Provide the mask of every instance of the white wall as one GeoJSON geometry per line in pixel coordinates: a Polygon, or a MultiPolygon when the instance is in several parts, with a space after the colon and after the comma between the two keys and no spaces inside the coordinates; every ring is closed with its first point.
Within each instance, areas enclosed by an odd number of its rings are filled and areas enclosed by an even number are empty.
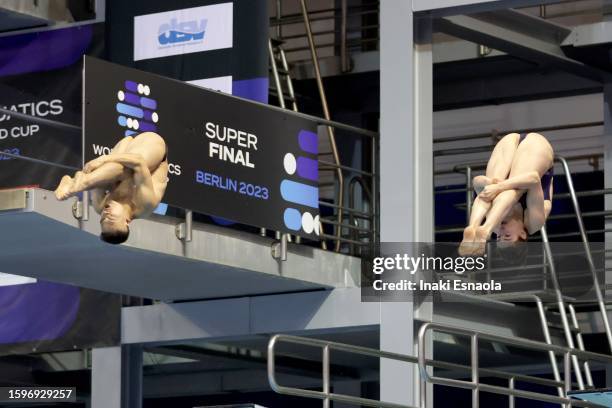
{"type": "MultiPolygon", "coordinates": [[[[603,122],[603,94],[593,94],[570,97],[514,103],[499,105],[434,112],[434,139],[489,132],[493,130],[506,131],[591,122],[603,122]]],[[[540,132],[550,140],[556,154],[568,157],[582,155],[603,154],[603,125],[585,128],[540,132]]],[[[478,154],[465,154],[460,156],[440,157],[435,159],[435,171],[450,169],[458,164],[470,162],[484,161],[488,160],[488,152],[478,154]]],[[[465,147],[491,145],[491,138],[487,139],[447,143],[435,143],[434,150],[465,147]]],[[[452,175],[436,177],[436,185],[463,183],[465,177],[452,175]]],[[[573,172],[593,171],[593,167],[588,164],[587,159],[576,162],[569,162],[573,172]]],[[[600,163],[600,168],[603,168],[603,158],[600,163]]]]}

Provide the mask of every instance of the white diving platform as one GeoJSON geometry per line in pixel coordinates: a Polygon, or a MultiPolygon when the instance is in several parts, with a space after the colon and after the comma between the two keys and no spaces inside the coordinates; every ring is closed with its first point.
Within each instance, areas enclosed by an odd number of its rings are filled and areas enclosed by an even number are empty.
{"type": "Polygon", "coordinates": [[[287,261],[282,261],[272,258],[272,239],[206,224],[193,223],[192,242],[184,242],[176,237],[175,228],[182,220],[170,217],[153,216],[149,219],[132,221],[130,238],[125,244],[116,246],[104,243],[99,238],[99,216],[89,206],[89,221],[81,221],[73,216],[72,207],[76,199],[58,202],[52,192],[33,188],[0,191],[0,272],[30,277],[105,291],[162,300],[209,299],[359,286],[360,262],[358,258],[306,246],[289,244],[287,261]]]}

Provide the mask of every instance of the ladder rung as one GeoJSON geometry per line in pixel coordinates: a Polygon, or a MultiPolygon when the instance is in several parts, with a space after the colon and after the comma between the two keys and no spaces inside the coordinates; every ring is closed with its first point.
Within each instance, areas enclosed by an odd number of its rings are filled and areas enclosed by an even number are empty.
{"type": "MultiPolygon", "coordinates": [[[[279,75],[280,76],[286,77],[290,75],[290,74],[291,73],[286,70],[281,68],[277,68],[277,72],[279,75]]],[[[273,71],[272,67],[271,69],[270,67],[269,72],[272,73],[273,71]]]]}
{"type": "MultiPolygon", "coordinates": [[[[565,330],[563,325],[558,323],[548,322],[548,326],[555,329],[561,330],[565,330]]],[[[577,329],[571,326],[569,328],[572,333],[579,333],[581,332],[577,329]]]]}

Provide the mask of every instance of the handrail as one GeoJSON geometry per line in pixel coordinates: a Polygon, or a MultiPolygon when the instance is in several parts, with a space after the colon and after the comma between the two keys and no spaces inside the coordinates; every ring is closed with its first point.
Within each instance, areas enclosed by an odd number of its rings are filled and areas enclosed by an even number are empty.
{"type": "MultiPolygon", "coordinates": [[[[310,37],[327,35],[334,36],[333,40],[315,45],[315,49],[334,48],[334,55],[339,55],[340,72],[345,73],[351,71],[351,66],[349,54],[349,48],[362,46],[362,44],[379,41],[379,33],[367,31],[378,29],[380,26],[378,22],[356,24],[349,27],[349,17],[372,16],[378,15],[379,11],[376,4],[349,6],[347,0],[341,0],[338,7],[328,8],[309,11],[307,16],[302,13],[283,15],[277,0],[276,13],[270,20],[270,27],[275,28],[278,39],[284,41],[296,40],[300,42],[304,39],[310,43],[310,37]],[[308,27],[305,32],[283,36],[280,27],[299,24],[309,25],[317,21],[331,22],[334,28],[308,32],[308,27]],[[349,33],[359,34],[359,38],[349,38],[349,33]]],[[[284,52],[291,53],[311,50],[310,44],[286,48],[284,52]]]]}
{"type": "MultiPolygon", "coordinates": [[[[324,116],[326,120],[330,120],[331,118],[321,74],[316,47],[312,33],[311,25],[305,0],[300,0],[300,4],[303,16],[313,65],[315,73],[316,81],[321,101],[324,116]]],[[[341,166],[341,163],[336,143],[335,134],[334,130],[331,126],[327,126],[327,130],[331,149],[333,154],[334,161],[336,166],[341,166]]],[[[341,168],[336,168],[336,174],[338,181],[338,187],[337,202],[340,207],[343,207],[344,197],[344,176],[341,168]]],[[[342,229],[337,227],[336,232],[337,239],[335,248],[336,252],[340,252],[340,240],[342,233],[342,229]]],[[[337,222],[341,224],[343,215],[342,210],[338,208],[337,215],[337,222]]]]}
{"type": "MultiPolygon", "coordinates": [[[[473,390],[473,408],[479,408],[478,395],[481,391],[510,396],[559,404],[565,404],[569,406],[598,407],[598,405],[584,401],[576,400],[567,397],[567,392],[571,390],[571,357],[574,356],[578,359],[602,362],[608,364],[612,363],[612,356],[603,355],[559,346],[522,338],[501,336],[432,322],[427,322],[418,331],[418,365],[422,380],[429,383],[473,390]],[[487,384],[480,383],[480,368],[478,362],[478,346],[480,340],[490,341],[535,351],[550,352],[563,355],[564,365],[564,397],[559,397],[548,394],[520,390],[487,384]],[[470,367],[472,374],[472,381],[459,380],[435,376],[428,373],[426,355],[426,336],[429,331],[435,331],[469,337],[472,354],[470,367]]],[[[422,397],[420,407],[426,407],[426,400],[422,397]]]]}
{"type": "MultiPolygon", "coordinates": [[[[370,189],[365,181],[362,177],[358,176],[354,176],[349,182],[349,207],[354,209],[355,203],[355,188],[358,183],[361,187],[362,191],[366,198],[371,210],[373,200],[372,193],[370,189]]],[[[354,227],[358,227],[358,222],[356,222],[356,218],[353,213],[349,213],[349,224],[353,229],[350,235],[351,239],[355,240],[355,229],[360,229],[354,227]],[[357,225],[352,225],[355,223],[357,225]]],[[[373,246],[375,240],[374,237],[374,232],[372,220],[370,220],[369,225],[369,229],[366,230],[371,233],[370,242],[373,246]]],[[[355,255],[355,246],[350,244],[350,253],[355,255]]]]}
{"type": "MultiPolygon", "coordinates": [[[[597,300],[604,324],[604,328],[610,349],[612,352],[612,333],[603,296],[592,255],[583,218],[587,215],[606,215],[608,211],[598,211],[582,215],[579,205],[576,192],[573,183],[573,178],[567,161],[564,157],[557,156],[554,161],[561,163],[568,187],[568,194],[574,210],[574,215],[565,215],[549,217],[549,219],[558,218],[576,218],[578,224],[579,232],[584,249],[593,283],[593,287],[596,292],[597,300]]],[[[557,304],[564,331],[566,342],[570,349],[575,349],[573,334],[570,328],[565,303],[559,282],[557,277],[555,265],[546,229],[544,226],[540,232],[550,272],[557,304]]],[[[467,178],[466,185],[466,213],[469,219],[469,213],[472,195],[471,188],[472,165],[457,166],[455,167],[464,169],[467,178]]],[[[575,375],[580,389],[584,389],[584,383],[579,363],[576,355],[571,355],[571,362],[574,367],[575,375]]],[[[590,386],[592,382],[588,365],[584,364],[587,382],[590,386]]],[[[605,194],[609,191],[605,188],[601,193],[605,194]]],[[[581,339],[578,345],[583,348],[581,339]]]]}
{"type": "Polygon", "coordinates": [[[458,136],[453,137],[437,138],[432,141],[435,143],[443,143],[468,140],[490,138],[493,136],[505,135],[511,133],[520,133],[537,132],[552,131],[573,129],[580,128],[600,126],[605,124],[601,121],[597,121],[595,122],[586,122],[563,125],[549,126],[525,129],[505,130],[493,130],[492,132],[458,136]]]}
{"type": "MultiPolygon", "coordinates": [[[[449,174],[461,173],[464,168],[469,167],[473,170],[482,170],[486,168],[487,161],[480,160],[469,163],[465,163],[453,166],[453,167],[448,169],[436,171],[434,172],[434,176],[449,174]]],[[[580,155],[565,157],[566,161],[574,161],[590,159],[598,159],[603,158],[603,154],[588,154],[586,155],[580,155]]]]}
{"type": "MultiPolygon", "coordinates": [[[[279,20],[277,16],[270,18],[270,26],[290,24],[296,24],[303,23],[303,16],[300,12],[295,14],[290,14],[282,15],[279,20]]],[[[310,18],[311,21],[316,21],[324,19],[327,20],[335,18],[335,13],[342,11],[341,7],[313,10],[309,12],[310,15],[319,14],[333,13],[332,15],[320,17],[310,18]]],[[[367,14],[374,14],[378,13],[378,10],[368,10],[357,12],[352,12],[355,10],[371,7],[373,5],[353,5],[348,7],[348,11],[351,16],[367,14]]]]}
{"type": "Polygon", "coordinates": [[[79,168],[72,166],[59,163],[52,162],[45,160],[17,154],[7,152],[0,150],[0,160],[4,156],[11,157],[9,158],[20,160],[31,162],[33,163],[47,165],[53,167],[76,171],[80,170],[79,168]]]}
{"type": "Polygon", "coordinates": [[[600,285],[595,271],[595,267],[581,213],[568,163],[563,157],[556,157],[557,161],[561,162],[563,168],[565,173],[569,192],[571,195],[572,204],[576,215],[580,233],[593,281],[594,288],[596,292],[597,299],[604,324],[606,335],[611,352],[612,352],[612,332],[600,285]]]}
{"type": "Polygon", "coordinates": [[[18,118],[24,120],[26,120],[61,129],[76,133],[81,134],[82,128],[79,126],[74,125],[63,122],[56,121],[36,116],[30,115],[0,107],[0,113],[18,118]]]}
{"type": "Polygon", "coordinates": [[[329,352],[333,349],[351,353],[373,357],[386,358],[404,362],[415,363],[417,359],[413,357],[396,353],[382,351],[364,347],[328,341],[285,335],[275,335],[270,340],[268,344],[267,371],[269,384],[274,392],[281,394],[302,397],[320,399],[329,404],[330,401],[335,401],[371,407],[388,408],[416,408],[416,407],[394,403],[386,402],[330,392],[330,365],[329,352]],[[282,386],[276,381],[276,355],[275,348],[276,344],[283,341],[287,343],[298,344],[308,346],[321,347],[323,352],[323,366],[322,370],[323,378],[323,391],[318,391],[282,386]]]}
{"type": "Polygon", "coordinates": [[[341,0],[341,43],[340,47],[341,59],[341,70],[343,74],[349,71],[349,65],[347,43],[347,19],[348,7],[347,0],[341,0]]]}
{"type": "MultiPolygon", "coordinates": [[[[548,266],[552,283],[561,320],[567,345],[571,349],[575,349],[573,335],[569,327],[569,323],[566,310],[565,303],[556,271],[556,266],[553,257],[545,226],[543,226],[540,231],[544,248],[546,258],[548,262],[548,266]]],[[[584,389],[584,384],[579,362],[576,356],[572,356],[571,360],[574,367],[576,379],[581,390],[584,389]]]]}
{"type": "MultiPolygon", "coordinates": [[[[505,344],[515,345],[523,348],[562,354],[577,355],[580,359],[612,363],[612,356],[608,356],[584,351],[570,349],[554,345],[521,338],[511,338],[487,334],[435,323],[425,323],[419,332],[418,357],[331,341],[280,334],[272,336],[268,343],[267,364],[268,381],[273,391],[279,394],[319,399],[327,403],[334,401],[371,407],[390,408],[415,408],[415,407],[330,392],[330,351],[334,350],[377,358],[384,358],[407,363],[418,364],[424,382],[438,377],[431,377],[424,368],[429,366],[442,369],[451,370],[474,371],[474,367],[460,364],[434,360],[425,358],[425,344],[424,340],[426,332],[436,328],[440,331],[470,336],[474,333],[480,338],[505,344]],[[322,372],[323,384],[323,392],[280,385],[276,378],[276,345],[282,342],[320,348],[322,352],[323,362],[322,372]]],[[[572,400],[565,397],[565,393],[571,385],[571,371],[565,371],[565,380],[561,381],[485,368],[478,367],[478,373],[491,377],[506,379],[511,385],[518,381],[557,388],[562,387],[563,397],[555,397],[551,395],[519,390],[511,388],[496,387],[494,392],[522,398],[567,404],[571,401],[574,406],[591,407],[599,407],[586,401],[572,400]]],[[[470,388],[469,382],[441,378],[442,380],[457,381],[457,383],[445,384],[453,387],[470,388]]],[[[486,384],[478,384],[480,391],[490,391],[485,389],[486,384]]],[[[425,407],[423,395],[419,407],[425,407]]],[[[569,367],[569,356],[564,367],[569,367]]]]}

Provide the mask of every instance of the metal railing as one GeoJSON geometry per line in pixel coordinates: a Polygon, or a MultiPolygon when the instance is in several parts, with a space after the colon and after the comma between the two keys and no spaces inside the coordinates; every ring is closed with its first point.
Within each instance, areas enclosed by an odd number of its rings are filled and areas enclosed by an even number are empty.
{"type": "MultiPolygon", "coordinates": [[[[312,32],[311,24],[305,0],[300,0],[300,4],[310,52],[315,74],[316,82],[320,97],[323,114],[326,120],[331,120],[329,108],[320,70],[319,61],[316,46],[312,32]]],[[[338,192],[336,202],[339,208],[337,210],[336,222],[341,226],[343,222],[344,188],[344,175],[342,171],[340,159],[334,130],[331,126],[327,126],[327,131],[330,145],[334,161],[335,169],[338,185],[338,192]]],[[[336,241],[335,250],[339,252],[341,244],[340,239],[342,232],[342,228],[336,228],[336,241]]]]}
{"type": "MultiPolygon", "coordinates": [[[[584,215],[593,216],[599,216],[612,215],[612,211],[598,211],[587,214],[581,212],[578,200],[578,196],[575,190],[571,173],[568,162],[565,158],[557,156],[554,160],[561,164],[566,180],[569,192],[564,195],[555,196],[555,198],[570,198],[574,214],[568,214],[549,217],[549,219],[554,219],[569,218],[576,219],[578,226],[578,231],[576,235],[579,235],[583,246],[597,299],[598,304],[604,325],[605,332],[609,347],[612,353],[612,332],[601,288],[594,263],[585,226],[583,221],[584,215]]],[[[471,183],[472,181],[472,165],[462,166],[466,179],[466,217],[469,222],[472,199],[471,183]]],[[[541,232],[542,239],[549,259],[549,267],[554,275],[554,263],[550,251],[546,229],[544,227],[541,232]]],[[[566,336],[569,347],[573,348],[573,341],[571,337],[569,326],[565,313],[565,307],[559,306],[563,323],[566,330],[566,336]]],[[[559,302],[563,303],[562,299],[561,288],[557,286],[555,289],[559,302]]],[[[552,282],[558,286],[558,282],[555,277],[552,282]]],[[[602,193],[608,193],[609,189],[604,189],[602,193]]],[[[439,230],[436,232],[441,232],[445,230],[439,230]]]]}
{"type": "Polygon", "coordinates": [[[386,408],[415,408],[417,407],[332,392],[330,370],[332,350],[358,355],[409,363],[418,365],[421,376],[421,387],[419,408],[427,407],[425,387],[426,382],[457,388],[471,389],[476,398],[474,407],[478,407],[478,393],[489,392],[509,396],[509,407],[514,407],[514,398],[520,398],[562,404],[568,406],[599,407],[593,403],[569,399],[567,392],[571,390],[571,356],[583,361],[594,361],[612,364],[612,356],[591,353],[521,338],[511,338],[493,335],[435,323],[425,323],[418,332],[418,356],[412,356],[375,349],[330,341],[286,335],[274,335],[268,343],[267,374],[269,383],[273,391],[280,394],[321,400],[324,408],[328,408],[333,401],[363,406],[386,408]],[[564,377],[563,381],[481,367],[478,362],[479,339],[518,347],[527,350],[544,352],[550,354],[563,356],[564,377]],[[322,354],[322,391],[281,385],[277,379],[276,348],[279,343],[284,343],[319,348],[322,354]],[[427,332],[436,331],[457,335],[470,337],[471,361],[469,366],[426,358],[427,352],[427,332]],[[428,372],[427,367],[471,373],[471,381],[434,376],[428,372]],[[534,384],[551,387],[559,390],[559,396],[544,393],[521,390],[516,387],[517,382],[534,384]],[[508,380],[508,388],[486,384],[481,381],[482,376],[508,380]]]}
{"type": "MultiPolygon", "coordinates": [[[[509,406],[514,407],[514,398],[521,398],[546,402],[568,406],[597,407],[598,405],[569,398],[568,394],[572,386],[572,377],[571,360],[594,361],[610,364],[612,363],[612,356],[588,352],[541,342],[520,338],[495,335],[436,323],[429,322],[420,327],[418,334],[418,363],[423,383],[429,383],[452,387],[472,390],[472,408],[479,408],[479,393],[485,392],[509,396],[509,406]],[[515,389],[514,382],[509,382],[508,387],[486,384],[481,381],[482,376],[479,361],[479,344],[481,340],[517,347],[526,350],[545,352],[563,356],[563,396],[557,396],[536,392],[515,389]],[[428,362],[425,357],[427,352],[427,333],[435,331],[448,334],[470,337],[470,365],[471,381],[435,376],[427,371],[428,362]]],[[[421,393],[420,407],[426,408],[425,393],[421,393]]]]}
{"type": "MultiPolygon", "coordinates": [[[[376,224],[377,162],[377,135],[373,132],[356,132],[362,136],[369,136],[372,142],[366,146],[371,152],[371,170],[360,169],[342,164],[337,142],[336,123],[332,121],[320,67],[318,50],[322,47],[314,41],[316,36],[324,33],[313,31],[311,22],[325,20],[331,17],[327,16],[331,11],[333,17],[338,12],[340,16],[341,36],[341,55],[343,71],[348,70],[347,33],[347,20],[350,12],[354,11],[355,7],[348,7],[347,0],[342,0],[341,8],[309,11],[305,0],[299,0],[300,14],[282,16],[282,2],[278,0],[276,4],[276,17],[272,17],[271,24],[276,30],[276,37],[274,41],[280,44],[284,41],[304,37],[308,44],[305,50],[309,50],[322,109],[326,123],[320,122],[319,134],[327,134],[332,161],[320,159],[325,153],[319,154],[319,172],[331,172],[334,176],[328,187],[335,189],[333,203],[320,200],[320,206],[330,208],[334,214],[330,219],[321,217],[321,247],[327,250],[327,241],[331,240],[335,252],[343,251],[348,244],[347,252],[359,256],[363,247],[371,245],[377,240],[376,224]],[[367,198],[367,209],[364,201],[361,209],[355,208],[354,188],[350,187],[349,198],[351,202],[346,208],[345,201],[346,192],[345,177],[361,177],[360,184],[367,198]],[[283,36],[283,27],[288,24],[303,24],[304,33],[299,35],[283,36]],[[361,226],[357,219],[367,220],[367,227],[361,226]],[[324,232],[324,226],[331,228],[333,233],[324,232]]],[[[272,40],[269,44],[273,79],[281,108],[285,108],[281,87],[281,81],[274,57],[272,40]]],[[[290,71],[286,56],[292,50],[280,45],[283,68],[283,74],[286,75],[290,85],[290,71]]],[[[287,238],[277,233],[277,237],[285,242],[287,238]]],[[[295,95],[293,95],[293,110],[296,112],[295,95]]]]}
{"type": "MultiPolygon", "coordinates": [[[[579,236],[582,243],[593,285],[597,297],[596,301],[604,326],[604,330],[610,350],[612,351],[612,333],[604,300],[588,239],[589,232],[585,229],[583,217],[603,217],[612,215],[612,211],[593,211],[582,214],[577,197],[595,196],[609,194],[612,190],[606,189],[576,193],[571,172],[569,167],[568,160],[562,157],[556,157],[555,161],[560,164],[566,179],[569,193],[555,195],[556,199],[564,198],[572,201],[573,214],[564,214],[552,216],[547,219],[576,219],[579,232],[555,234],[555,238],[575,235],[579,236]]],[[[545,267],[550,271],[550,275],[556,300],[555,302],[559,313],[566,342],[569,349],[578,349],[584,351],[584,343],[578,326],[574,308],[572,304],[566,305],[556,272],[555,264],[550,247],[546,228],[542,228],[541,236],[547,261],[545,267]],[[573,328],[570,325],[570,316],[573,328]]],[[[487,163],[483,162],[456,166],[452,171],[464,174],[466,187],[447,190],[446,192],[466,192],[466,220],[469,221],[473,197],[472,185],[473,169],[484,169],[487,163]]],[[[588,361],[581,365],[574,354],[571,359],[579,389],[585,389],[585,378],[587,386],[592,386],[593,382],[588,361]]],[[[511,132],[494,132],[462,136],[452,138],[438,139],[440,143],[483,138],[490,138],[493,143],[497,141],[499,137],[511,132]]],[[[444,156],[489,151],[494,147],[494,143],[491,146],[438,150],[434,156],[444,156]]],[[[530,131],[542,131],[579,128],[595,126],[601,126],[603,122],[589,122],[534,129],[530,131]]],[[[543,333],[547,343],[551,343],[547,325],[547,320],[540,299],[536,297],[536,304],[539,310],[543,328],[543,333]]],[[[437,229],[437,233],[454,231],[460,232],[463,228],[453,228],[449,229],[437,229]]],[[[558,378],[558,372],[554,358],[550,356],[555,378],[558,378]]],[[[601,230],[590,232],[610,232],[605,228],[601,230]]],[[[581,156],[572,158],[578,160],[589,157],[581,156]]],[[[524,133],[528,130],[521,130],[516,133],[524,133]]],[[[444,194],[446,191],[438,191],[437,194],[444,194]]],[[[591,160],[597,163],[597,158],[591,160]]]]}
{"type": "Polygon", "coordinates": [[[285,335],[275,335],[270,340],[268,344],[267,371],[269,383],[273,391],[280,394],[318,399],[322,400],[324,408],[329,408],[331,401],[341,402],[369,407],[392,408],[417,408],[411,406],[341,394],[331,392],[330,363],[330,351],[334,350],[361,355],[380,358],[384,358],[411,363],[415,363],[417,358],[400,354],[382,351],[364,347],[328,341],[285,335]],[[314,347],[320,347],[322,351],[322,368],[323,390],[319,391],[285,386],[280,385],[276,378],[276,345],[281,342],[314,347]]]}
{"type": "MultiPolygon", "coordinates": [[[[291,14],[284,14],[281,0],[277,0],[275,14],[270,20],[270,27],[274,29],[276,37],[280,40],[301,43],[310,37],[334,36],[333,40],[317,44],[315,49],[333,49],[333,54],[340,58],[341,72],[349,72],[351,68],[350,54],[359,50],[365,46],[377,49],[379,40],[378,2],[361,5],[349,6],[347,0],[340,0],[340,7],[319,9],[310,11],[306,20],[303,13],[291,14]],[[307,22],[327,22],[330,27],[317,31],[286,34],[288,25],[294,27],[298,24],[305,24],[307,22]],[[368,22],[361,21],[357,24],[352,23],[358,18],[369,18],[376,21],[368,22]]],[[[310,50],[310,44],[304,45],[296,45],[285,50],[289,55],[310,50]]],[[[299,62],[299,59],[290,57],[291,62],[299,62]]]]}
{"type": "MultiPolygon", "coordinates": [[[[437,148],[434,152],[434,158],[470,154],[490,152],[498,141],[504,136],[510,133],[514,133],[525,134],[531,132],[543,132],[565,130],[580,129],[603,126],[603,122],[599,121],[585,122],[573,123],[562,125],[544,126],[526,129],[501,130],[493,129],[489,132],[438,138],[433,140],[434,145],[472,140],[488,140],[487,144],[478,146],[454,148],[437,148]]],[[[602,154],[590,154],[586,155],[578,155],[567,157],[568,161],[588,160],[594,167],[598,165],[600,160],[603,156],[602,154]]],[[[437,169],[434,174],[437,176],[458,173],[457,166],[450,167],[452,168],[437,169]]],[[[483,170],[486,166],[486,162],[480,161],[467,164],[474,170],[483,170]]]]}

